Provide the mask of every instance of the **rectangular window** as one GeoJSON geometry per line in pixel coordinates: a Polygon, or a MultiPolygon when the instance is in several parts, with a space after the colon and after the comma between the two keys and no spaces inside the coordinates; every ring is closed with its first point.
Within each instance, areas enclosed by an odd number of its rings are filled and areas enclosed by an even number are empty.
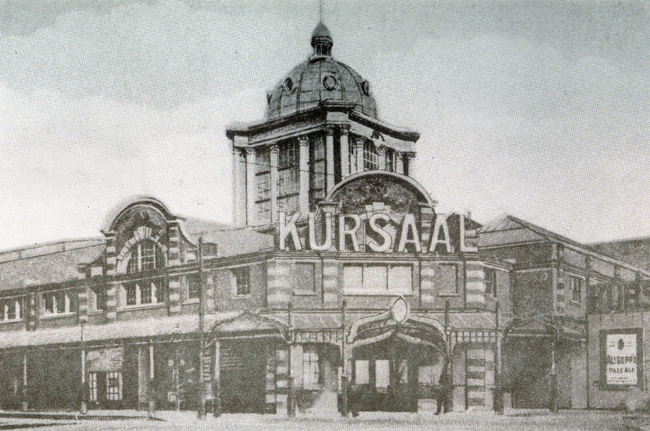
{"type": "Polygon", "coordinates": [[[106,293],[105,289],[101,287],[97,287],[96,289],[93,289],[94,303],[94,310],[97,311],[105,310],[106,306],[106,293]]]}
{"type": "Polygon", "coordinates": [[[319,389],[320,379],[319,356],[315,346],[305,346],[303,353],[303,387],[307,390],[314,390],[319,389]]]}
{"type": "Polygon", "coordinates": [[[379,168],[379,157],[375,145],[372,141],[365,141],[363,146],[363,150],[364,170],[375,170],[379,168]]]}
{"type": "Polygon", "coordinates": [[[43,311],[45,315],[52,315],[72,313],[72,312],[76,311],[76,296],[71,291],[52,291],[42,293],[43,311]]]}
{"type": "Polygon", "coordinates": [[[94,402],[98,401],[98,396],[97,391],[98,393],[97,380],[97,374],[96,372],[92,372],[90,373],[89,374],[88,380],[89,390],[89,401],[94,402]]]}
{"type": "Polygon", "coordinates": [[[582,295],[582,284],[583,280],[577,277],[569,276],[569,282],[571,290],[571,301],[575,303],[581,303],[582,295]]]}
{"type": "Polygon", "coordinates": [[[124,285],[126,292],[126,305],[137,305],[137,286],[135,282],[128,282],[130,283],[125,283],[124,285]]]}
{"type": "Polygon", "coordinates": [[[23,297],[13,297],[9,298],[0,299],[0,322],[9,321],[17,321],[23,318],[23,297]]]}
{"type": "Polygon", "coordinates": [[[188,299],[198,299],[200,295],[200,274],[189,274],[188,277],[188,299]]]}
{"type": "Polygon", "coordinates": [[[236,287],[236,295],[250,295],[250,276],[249,267],[240,267],[238,268],[234,268],[232,271],[235,277],[236,287]]]}
{"type": "Polygon", "coordinates": [[[137,287],[140,287],[141,300],[141,304],[151,304],[152,302],[152,283],[146,280],[145,280],[137,287]]]}
{"type": "Polygon", "coordinates": [[[385,165],[387,170],[391,172],[395,172],[395,154],[393,150],[389,149],[387,149],[386,154],[386,160],[385,165]]]}
{"type": "Polygon", "coordinates": [[[497,270],[490,268],[484,268],[484,272],[486,291],[486,295],[494,297],[498,296],[497,295],[497,286],[496,282],[497,278],[497,270]]]}
{"type": "Polygon", "coordinates": [[[370,382],[369,367],[369,360],[355,360],[355,384],[359,385],[363,384],[367,384],[370,382]]]}
{"type": "Polygon", "coordinates": [[[357,264],[346,264],[344,267],[344,286],[348,293],[357,293],[361,294],[368,293],[397,293],[410,294],[412,291],[412,265],[391,265],[357,264]]]}
{"type": "Polygon", "coordinates": [[[106,396],[107,400],[112,401],[118,401],[122,400],[122,372],[107,372],[106,375],[106,396]]]}
{"type": "Polygon", "coordinates": [[[315,272],[313,263],[295,262],[294,281],[293,279],[294,285],[293,287],[295,291],[300,291],[312,293],[315,292],[315,279],[314,274],[315,272]]]}
{"type": "Polygon", "coordinates": [[[309,189],[310,199],[310,203],[314,205],[321,200],[325,198],[326,166],[325,149],[325,145],[322,138],[310,142],[309,153],[309,167],[310,173],[309,177],[310,181],[309,189]]]}

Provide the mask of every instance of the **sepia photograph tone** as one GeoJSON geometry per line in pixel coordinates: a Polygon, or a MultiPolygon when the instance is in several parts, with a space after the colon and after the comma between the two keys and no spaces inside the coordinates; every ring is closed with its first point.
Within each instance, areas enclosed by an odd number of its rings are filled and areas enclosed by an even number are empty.
{"type": "Polygon", "coordinates": [[[650,149],[650,3],[645,0],[248,0],[0,0],[0,429],[141,430],[221,429],[302,430],[650,430],[650,149]]]}

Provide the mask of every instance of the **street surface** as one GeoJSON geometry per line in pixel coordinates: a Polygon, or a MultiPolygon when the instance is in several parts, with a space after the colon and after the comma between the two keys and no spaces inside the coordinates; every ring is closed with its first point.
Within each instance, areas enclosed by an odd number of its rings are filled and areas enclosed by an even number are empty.
{"type": "Polygon", "coordinates": [[[249,430],[280,431],[337,431],[341,430],[370,431],[397,430],[412,431],[426,430],[447,431],[512,431],[533,430],[584,431],[601,430],[624,431],[621,413],[594,411],[567,411],[554,414],[544,411],[511,411],[502,417],[489,412],[472,412],[454,413],[438,416],[428,413],[413,414],[405,413],[362,413],[359,417],[346,419],[333,414],[309,416],[305,415],[292,419],[268,415],[241,414],[237,415],[230,414],[215,418],[210,415],[204,420],[198,421],[194,412],[183,412],[179,413],[162,411],[155,416],[165,421],[151,421],[140,419],[113,421],[81,420],[77,421],[63,420],[43,420],[4,418],[0,419],[0,430],[11,429],[66,430],[89,430],[93,431],[114,430],[222,430],[245,431],[249,430]]]}

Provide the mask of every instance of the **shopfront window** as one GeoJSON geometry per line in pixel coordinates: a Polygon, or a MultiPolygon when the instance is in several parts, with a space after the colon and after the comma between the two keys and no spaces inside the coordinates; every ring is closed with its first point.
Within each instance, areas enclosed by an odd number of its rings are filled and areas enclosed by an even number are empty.
{"type": "Polygon", "coordinates": [[[106,397],[108,401],[118,401],[122,400],[122,372],[107,372],[106,375],[106,397]]]}

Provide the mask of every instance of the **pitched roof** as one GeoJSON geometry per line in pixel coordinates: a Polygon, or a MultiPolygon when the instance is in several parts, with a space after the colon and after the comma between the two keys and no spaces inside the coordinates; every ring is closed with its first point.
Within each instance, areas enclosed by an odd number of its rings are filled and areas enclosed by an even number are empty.
{"type": "Polygon", "coordinates": [[[596,251],[606,254],[644,269],[650,272],[650,237],[636,238],[599,243],[589,245],[596,251]]]}
{"type": "Polygon", "coordinates": [[[248,228],[240,228],[227,224],[191,217],[185,218],[185,230],[187,234],[194,243],[198,243],[199,238],[203,236],[203,241],[207,243],[213,243],[217,245],[217,257],[225,257],[273,249],[274,245],[274,239],[273,235],[260,233],[248,228]]]}
{"type": "MultiPolygon", "coordinates": [[[[540,227],[531,223],[510,215],[505,215],[486,224],[478,230],[479,240],[479,247],[486,247],[513,245],[524,243],[549,241],[558,243],[582,250],[583,252],[602,259],[636,271],[640,269],[644,272],[646,276],[650,276],[650,270],[643,266],[635,266],[636,264],[606,253],[593,247],[580,243],[540,227]]],[[[648,256],[650,256],[650,244],[647,249],[649,249],[648,256]]]]}
{"type": "Polygon", "coordinates": [[[9,290],[22,288],[28,285],[41,285],[61,282],[83,278],[83,274],[79,272],[78,265],[92,262],[100,256],[104,249],[104,238],[92,238],[48,243],[7,251],[0,253],[0,290],[9,290]]]}

